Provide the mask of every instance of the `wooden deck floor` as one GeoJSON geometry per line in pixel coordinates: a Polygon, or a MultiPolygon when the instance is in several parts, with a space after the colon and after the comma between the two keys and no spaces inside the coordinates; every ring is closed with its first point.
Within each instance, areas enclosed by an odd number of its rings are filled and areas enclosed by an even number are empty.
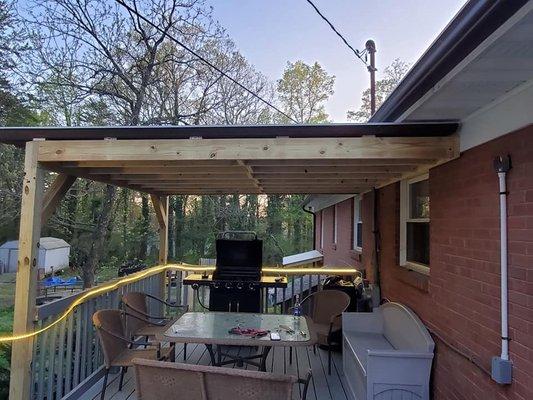
{"type": "MultiPolygon", "coordinates": [[[[312,370],[313,376],[307,398],[309,400],[347,400],[351,397],[347,396],[346,384],[342,370],[342,357],[340,353],[333,353],[332,375],[327,374],[327,351],[317,349],[316,356],[311,348],[295,348],[293,354],[293,362],[289,363],[289,348],[274,347],[268,356],[267,365],[267,371],[276,373],[297,375],[304,378],[308,370],[312,370]]],[[[105,398],[111,400],[136,400],[134,372],[130,369],[126,374],[122,391],[118,391],[119,374],[110,375],[105,398]]],[[[189,344],[187,348],[187,363],[209,365],[210,357],[204,345],[189,344]]],[[[102,379],[90,389],[81,399],[87,400],[96,400],[100,399],[102,384],[102,379]]],[[[177,352],[177,362],[183,362],[183,347],[178,347],[177,352]]],[[[293,390],[293,399],[300,399],[300,389],[296,385],[293,390]]],[[[251,351],[251,348],[234,349],[244,355],[251,351]]],[[[249,369],[257,369],[252,366],[248,366],[249,369]]]]}

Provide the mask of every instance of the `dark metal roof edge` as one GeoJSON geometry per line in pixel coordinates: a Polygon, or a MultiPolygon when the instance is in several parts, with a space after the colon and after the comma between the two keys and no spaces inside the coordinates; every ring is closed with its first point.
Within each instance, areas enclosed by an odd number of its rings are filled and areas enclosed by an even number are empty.
{"type": "Polygon", "coordinates": [[[343,137],[358,137],[370,135],[380,137],[390,137],[411,136],[415,137],[432,136],[447,136],[456,132],[459,125],[454,121],[438,121],[432,122],[384,123],[350,124],[281,125],[272,125],[178,126],[146,126],[72,127],[0,127],[0,142],[21,145],[26,142],[38,138],[49,140],[95,140],[109,138],[137,140],[146,139],[186,139],[198,137],[206,139],[273,138],[286,136],[296,138],[343,137]]]}
{"type": "Polygon", "coordinates": [[[465,4],[432,44],[415,64],[396,88],[371,118],[369,122],[387,122],[394,121],[425,94],[459,63],[497,29],[528,2],[528,0],[515,0],[511,1],[499,0],[471,0],[465,4]]]}

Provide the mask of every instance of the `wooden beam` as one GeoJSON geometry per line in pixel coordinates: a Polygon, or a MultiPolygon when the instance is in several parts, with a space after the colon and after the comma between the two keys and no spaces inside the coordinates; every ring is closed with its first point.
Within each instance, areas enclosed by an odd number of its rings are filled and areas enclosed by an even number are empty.
{"type": "Polygon", "coordinates": [[[55,179],[48,190],[46,192],[44,196],[41,217],[41,225],[44,225],[54,212],[62,198],[63,198],[73,184],[77,178],[73,176],[63,174],[59,174],[55,179]]]}
{"type": "Polygon", "coordinates": [[[431,164],[436,161],[433,159],[410,159],[406,158],[398,159],[394,158],[388,159],[384,158],[372,159],[367,159],[317,159],[307,160],[303,159],[297,160],[290,159],[274,160],[249,160],[245,162],[252,167],[284,167],[289,166],[293,167],[312,166],[322,167],[335,166],[347,167],[348,166],[376,166],[380,167],[387,166],[395,166],[402,167],[417,166],[421,164],[431,164]]]}
{"type": "Polygon", "coordinates": [[[187,167],[195,167],[199,168],[204,167],[211,167],[215,165],[219,167],[239,167],[238,163],[234,160],[212,160],[208,161],[186,160],[171,160],[163,161],[145,160],[123,161],[108,159],[110,160],[90,161],[78,161],[63,163],[61,165],[65,167],[86,168],[125,168],[130,167],[145,168],[157,168],[166,167],[170,168],[187,167]]]}
{"type": "Polygon", "coordinates": [[[45,163],[45,166],[50,166],[50,169],[60,167],[61,170],[68,171],[73,175],[81,174],[92,175],[112,174],[129,175],[161,174],[176,175],[194,175],[198,174],[213,175],[229,174],[244,175],[243,167],[235,166],[219,166],[215,165],[200,167],[194,166],[172,167],[166,167],[162,166],[158,168],[154,167],[123,167],[119,168],[113,167],[84,168],[80,167],[66,167],[60,163],[45,163]]]}
{"type": "MultiPolygon", "coordinates": [[[[222,160],[202,161],[202,164],[195,163],[193,159],[188,161],[172,161],[160,162],[150,161],[144,166],[135,161],[105,162],[48,162],[43,165],[52,169],[56,167],[92,174],[144,174],[156,172],[162,174],[195,174],[201,172],[208,174],[223,174],[230,173],[243,174],[243,169],[237,164],[228,164],[228,160],[222,160]]],[[[305,167],[320,168],[321,172],[333,172],[340,168],[350,171],[358,170],[362,172],[386,172],[390,170],[402,172],[411,170],[422,164],[433,164],[436,160],[385,159],[381,160],[363,159],[322,160],[318,159],[304,159],[300,160],[261,160],[239,161],[248,167],[253,168],[273,168],[277,170],[283,169],[289,172],[292,168],[305,167]]]]}
{"type": "MultiPolygon", "coordinates": [[[[127,181],[121,180],[113,180],[109,179],[109,176],[103,175],[89,175],[82,173],[75,172],[76,177],[102,183],[107,184],[124,187],[136,191],[142,192],[149,193],[138,186],[130,185],[127,181]]],[[[53,165],[47,164],[44,168],[54,172],[67,174],[70,175],[74,175],[70,169],[61,168],[59,163],[54,163],[53,165]]]]}
{"type": "Polygon", "coordinates": [[[206,174],[202,173],[196,174],[163,174],[155,173],[153,174],[140,174],[136,175],[126,174],[120,174],[102,175],[112,180],[114,179],[131,181],[138,180],[159,180],[166,181],[164,180],[185,181],[209,181],[218,180],[222,181],[227,180],[233,180],[248,179],[247,174],[206,174]]]}
{"type": "MultiPolygon", "coordinates": [[[[159,255],[158,260],[160,265],[168,264],[168,240],[169,196],[159,196],[154,194],[150,194],[151,199],[159,225],[159,255]]],[[[159,297],[164,299],[166,294],[165,285],[168,274],[168,272],[161,276],[162,281],[160,287],[159,297]]]]}
{"type": "MultiPolygon", "coordinates": [[[[40,237],[42,199],[43,199],[43,172],[38,164],[38,148],[39,142],[33,141],[26,144],[20,223],[18,265],[16,277],[15,302],[13,330],[14,336],[34,330],[35,303],[37,286],[37,275],[38,245],[40,237]]],[[[33,346],[33,338],[13,341],[12,350],[10,380],[10,393],[9,398],[13,400],[25,400],[30,398],[31,382],[31,369],[33,346]]]]}
{"type": "Polygon", "coordinates": [[[355,194],[362,193],[373,188],[371,187],[329,188],[318,187],[314,188],[290,188],[285,187],[281,188],[264,188],[262,193],[255,188],[245,189],[223,190],[195,189],[197,190],[187,189],[175,189],[167,188],[156,191],[161,195],[217,195],[240,194],[355,194]]]}
{"type": "Polygon", "coordinates": [[[159,225],[159,264],[166,264],[168,261],[168,217],[169,201],[168,196],[159,196],[152,194],[150,194],[151,199],[159,225]]]}
{"type": "Polygon", "coordinates": [[[226,181],[198,182],[191,181],[181,182],[176,181],[172,182],[161,182],[156,181],[152,182],[147,182],[135,183],[141,187],[163,187],[167,186],[176,187],[219,187],[223,188],[242,187],[256,187],[253,182],[247,181],[226,181]]]}
{"type": "Polygon", "coordinates": [[[150,195],[158,223],[160,227],[164,227],[167,226],[168,220],[167,221],[168,215],[168,210],[166,210],[165,206],[161,200],[160,197],[152,194],[150,195]]]}
{"type": "Polygon", "coordinates": [[[383,167],[346,166],[305,166],[297,167],[290,166],[286,167],[255,167],[254,172],[256,176],[260,176],[266,174],[281,173],[285,175],[297,175],[314,174],[318,175],[323,174],[352,174],[370,176],[383,176],[398,175],[405,171],[413,171],[416,167],[401,168],[397,170],[395,166],[383,167]]]}
{"type": "Polygon", "coordinates": [[[374,159],[378,158],[439,159],[450,159],[458,156],[459,152],[457,140],[453,135],[446,137],[369,137],[347,138],[305,138],[247,139],[211,139],[193,140],[189,139],[171,140],[114,140],[40,141],[39,146],[39,161],[48,162],[73,161],[104,161],[108,160],[125,161],[219,160],[288,159],[374,159]]]}
{"type": "Polygon", "coordinates": [[[241,160],[237,160],[238,164],[242,166],[246,173],[246,174],[248,177],[260,191],[262,190],[261,186],[259,182],[254,176],[254,172],[251,167],[247,165],[241,160]]]}

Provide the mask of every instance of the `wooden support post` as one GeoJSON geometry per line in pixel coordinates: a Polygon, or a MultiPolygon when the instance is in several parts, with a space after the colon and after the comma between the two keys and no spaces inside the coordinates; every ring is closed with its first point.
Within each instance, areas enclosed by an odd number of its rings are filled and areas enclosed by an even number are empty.
{"type": "MultiPolygon", "coordinates": [[[[27,142],[26,147],[24,178],[23,182],[19,242],[18,267],[16,277],[14,320],[13,331],[16,336],[34,330],[34,320],[37,277],[38,243],[40,238],[41,212],[43,193],[43,172],[38,164],[38,142],[27,142]]],[[[9,398],[13,400],[25,400],[30,398],[31,388],[31,369],[33,345],[33,338],[13,341],[10,380],[10,393],[9,398]]]]}
{"type": "Polygon", "coordinates": [[[41,225],[44,225],[47,221],[53,214],[57,207],[60,201],[65,195],[77,178],[74,176],[63,174],[59,174],[54,181],[44,196],[42,211],[41,216],[41,225]]]}
{"type": "MultiPolygon", "coordinates": [[[[167,264],[168,260],[168,233],[169,199],[167,195],[162,197],[152,194],[150,194],[159,226],[159,265],[167,264]]],[[[168,273],[163,276],[163,281],[161,285],[161,290],[160,297],[163,299],[166,293],[165,283],[168,273]]]]}

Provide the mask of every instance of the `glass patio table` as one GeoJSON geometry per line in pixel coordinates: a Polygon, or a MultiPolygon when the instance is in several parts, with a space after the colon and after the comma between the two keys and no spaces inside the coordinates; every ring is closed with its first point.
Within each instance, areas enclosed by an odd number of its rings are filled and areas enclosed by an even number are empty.
{"type": "Polygon", "coordinates": [[[313,344],[305,317],[288,315],[223,312],[187,312],[181,317],[165,332],[157,337],[158,340],[173,343],[194,343],[205,344],[210,355],[212,365],[219,366],[237,362],[238,364],[247,363],[257,366],[260,370],[265,371],[266,367],[266,359],[272,346],[308,346],[313,344]],[[259,354],[241,357],[223,353],[221,346],[261,346],[264,350],[259,354]],[[231,329],[236,327],[270,331],[266,336],[254,337],[229,333],[231,329]],[[280,340],[271,340],[271,332],[279,333],[280,340]],[[215,359],[215,351],[212,345],[217,345],[217,359],[215,359]],[[227,356],[229,360],[222,361],[222,356],[227,356]],[[260,359],[260,362],[255,362],[254,359],[260,359]]]}

